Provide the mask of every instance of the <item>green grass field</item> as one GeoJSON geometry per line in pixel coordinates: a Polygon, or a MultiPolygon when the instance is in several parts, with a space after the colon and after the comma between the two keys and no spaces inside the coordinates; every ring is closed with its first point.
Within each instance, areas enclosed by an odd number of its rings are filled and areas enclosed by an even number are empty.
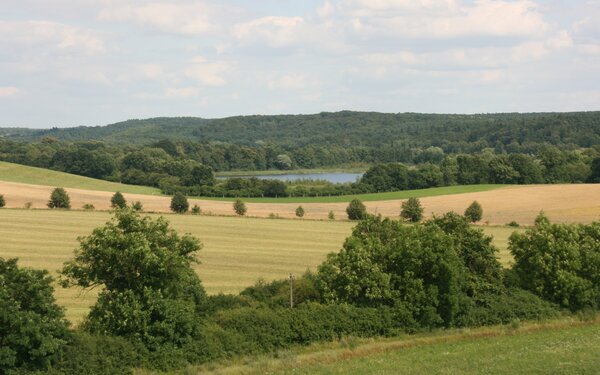
{"type": "MultiPolygon", "coordinates": [[[[307,197],[266,198],[243,198],[244,202],[265,203],[345,203],[357,198],[363,201],[378,201],[408,199],[412,197],[421,198],[435,196],[458,194],[488,191],[508,186],[510,185],[490,184],[484,184],[480,185],[466,185],[442,187],[424,189],[377,193],[337,196],[307,197]]],[[[236,198],[206,198],[202,197],[202,199],[232,201],[236,198]]]]}
{"type": "MultiPolygon", "coordinates": [[[[270,357],[249,358],[245,361],[238,361],[227,367],[191,367],[180,373],[229,374],[334,374],[380,375],[413,374],[417,375],[442,374],[452,375],[459,374],[598,374],[600,370],[600,321],[583,323],[570,320],[542,323],[525,323],[522,327],[515,329],[506,326],[478,328],[458,331],[453,330],[392,339],[359,340],[351,347],[345,342],[321,344],[310,347],[280,352],[277,359],[270,357]]],[[[139,374],[147,373],[140,370],[139,374]]]]}
{"type": "Polygon", "coordinates": [[[87,190],[112,191],[114,192],[119,191],[126,193],[156,195],[160,195],[159,189],[150,187],[122,184],[65,173],[46,169],[33,167],[10,163],[0,161],[0,180],[4,181],[40,185],[58,186],[68,188],[75,188],[87,190]]]}

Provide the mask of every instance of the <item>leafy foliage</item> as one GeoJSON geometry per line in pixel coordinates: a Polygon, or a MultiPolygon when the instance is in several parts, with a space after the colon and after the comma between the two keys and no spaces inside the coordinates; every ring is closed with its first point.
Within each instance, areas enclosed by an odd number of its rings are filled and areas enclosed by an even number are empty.
{"type": "Polygon", "coordinates": [[[111,198],[111,207],[113,208],[117,208],[121,209],[126,208],[127,204],[126,200],[121,192],[117,191],[111,198]]]}
{"type": "Polygon", "coordinates": [[[184,195],[180,193],[177,193],[172,197],[170,207],[173,212],[178,213],[184,213],[188,211],[189,207],[189,203],[187,199],[184,195]]]}
{"type": "Polygon", "coordinates": [[[353,199],[349,204],[346,209],[347,215],[349,220],[360,220],[364,219],[367,215],[367,213],[365,205],[358,199],[353,199]]]}
{"type": "Polygon", "coordinates": [[[71,285],[87,288],[100,286],[104,288],[87,319],[86,326],[91,332],[117,335],[140,341],[153,348],[165,343],[180,344],[192,336],[197,325],[195,318],[205,294],[199,279],[191,267],[191,263],[197,262],[195,254],[202,246],[197,239],[188,235],[180,236],[171,228],[163,217],[153,220],[126,209],[117,211],[114,219],[103,227],[95,229],[90,236],[80,238],[80,248],[76,250],[74,259],[65,263],[62,271],[64,287],[71,285]]]}
{"type": "Polygon", "coordinates": [[[4,196],[0,194],[0,208],[1,208],[5,207],[6,203],[4,196]]]}
{"type": "Polygon", "coordinates": [[[52,192],[49,201],[46,205],[50,208],[56,208],[69,209],[71,208],[70,203],[70,198],[64,188],[56,187],[52,192]]]}
{"type": "Polygon", "coordinates": [[[400,214],[401,217],[411,222],[418,222],[422,220],[423,216],[423,212],[424,210],[418,198],[411,197],[406,201],[402,203],[402,208],[400,214]]]}
{"type": "Polygon", "coordinates": [[[247,208],[244,202],[238,199],[233,203],[233,208],[236,214],[240,216],[244,216],[246,214],[247,210],[247,208]]]}
{"type": "Polygon", "coordinates": [[[577,310],[585,307],[600,308],[600,222],[595,222],[589,225],[575,224],[551,224],[547,218],[541,214],[536,220],[535,227],[521,234],[516,232],[509,238],[509,248],[515,259],[514,271],[519,278],[522,287],[546,299],[554,302],[572,310],[577,310]]]}
{"type": "Polygon", "coordinates": [[[298,206],[295,211],[295,215],[300,218],[302,218],[304,216],[305,212],[304,208],[302,206],[298,206]]]}
{"type": "Polygon", "coordinates": [[[0,257],[0,368],[3,372],[11,369],[22,368],[32,370],[42,370],[47,368],[69,341],[70,336],[62,308],[56,305],[53,295],[52,279],[46,271],[34,270],[19,268],[16,259],[5,260],[0,257]]]}
{"type": "Polygon", "coordinates": [[[483,210],[481,206],[477,201],[473,201],[469,207],[465,210],[464,215],[469,221],[474,223],[481,220],[483,214],[483,210]]]}

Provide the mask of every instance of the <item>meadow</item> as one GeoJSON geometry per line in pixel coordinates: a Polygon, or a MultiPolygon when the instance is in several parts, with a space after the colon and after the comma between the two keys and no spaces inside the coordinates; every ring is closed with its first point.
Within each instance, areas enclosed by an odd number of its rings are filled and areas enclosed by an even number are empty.
{"type": "Polygon", "coordinates": [[[120,191],[124,193],[158,195],[160,194],[160,190],[156,188],[143,186],[130,185],[106,181],[52,170],[27,166],[0,161],[0,181],[13,182],[27,184],[58,186],[68,188],[74,188],[86,190],[111,191],[112,192],[120,191]]]}
{"type": "MultiPolygon", "coordinates": [[[[285,278],[291,273],[298,275],[309,269],[315,270],[328,253],[338,251],[349,234],[354,223],[345,221],[293,220],[257,218],[183,215],[166,214],[167,218],[179,233],[190,233],[200,239],[205,246],[199,253],[200,264],[195,267],[208,293],[236,293],[260,279],[271,280],[285,278]]],[[[54,276],[64,262],[72,257],[74,249],[78,246],[77,237],[89,234],[93,228],[100,226],[110,219],[109,212],[85,211],[2,209],[0,213],[0,238],[4,239],[0,250],[0,257],[9,258],[19,257],[21,265],[41,269],[48,269],[54,276]]],[[[56,287],[56,296],[59,303],[67,308],[67,318],[73,322],[79,322],[96,298],[95,291],[83,293],[77,289],[65,289],[56,287]]],[[[499,256],[504,265],[512,259],[506,248],[508,237],[516,228],[490,226],[482,228],[494,237],[494,242],[501,250],[499,256]]]]}
{"type": "MultiPolygon", "coordinates": [[[[244,361],[239,360],[229,364],[193,367],[186,369],[185,373],[229,375],[242,374],[347,374],[382,375],[391,374],[539,374],[596,374],[600,365],[600,320],[581,322],[571,318],[541,323],[522,323],[503,326],[443,331],[389,339],[376,339],[366,340],[347,338],[333,343],[317,344],[307,348],[297,348],[268,357],[249,358],[244,361]]],[[[137,371],[136,375],[149,374],[145,371],[137,371]]]]}

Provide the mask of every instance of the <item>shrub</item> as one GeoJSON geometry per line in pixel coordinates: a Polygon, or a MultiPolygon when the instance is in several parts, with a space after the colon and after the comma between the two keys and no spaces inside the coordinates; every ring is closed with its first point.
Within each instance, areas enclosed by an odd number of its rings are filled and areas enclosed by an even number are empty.
{"type": "Polygon", "coordinates": [[[126,207],[127,205],[126,199],[124,197],[121,192],[117,191],[111,198],[111,207],[114,208],[122,209],[126,207]]]}
{"type": "Polygon", "coordinates": [[[304,216],[305,212],[302,206],[298,206],[295,211],[295,213],[296,217],[301,218],[304,216]]]}
{"type": "Polygon", "coordinates": [[[94,205],[89,203],[87,203],[82,206],[82,208],[85,210],[90,211],[95,209],[94,205]]]}
{"type": "Polygon", "coordinates": [[[348,219],[353,220],[360,220],[364,219],[367,215],[367,213],[365,205],[358,199],[353,199],[349,204],[346,209],[348,219]]]}
{"type": "Polygon", "coordinates": [[[183,213],[187,212],[189,208],[189,204],[187,199],[184,195],[180,193],[176,193],[172,198],[170,206],[170,208],[173,212],[178,213],[183,213]]]}
{"type": "Polygon", "coordinates": [[[31,209],[32,205],[33,205],[32,202],[26,202],[23,207],[26,209],[31,209]]]}
{"type": "Polygon", "coordinates": [[[406,201],[402,203],[402,207],[400,215],[403,218],[411,222],[418,222],[422,220],[424,210],[418,198],[411,197],[406,201]]]}
{"type": "Polygon", "coordinates": [[[333,211],[329,211],[328,215],[328,219],[331,220],[335,220],[335,213],[333,211]]]}
{"type": "Polygon", "coordinates": [[[61,351],[70,338],[67,322],[64,318],[63,309],[56,304],[53,295],[52,279],[46,271],[18,268],[16,259],[5,260],[0,257],[0,369],[7,370],[19,368],[34,370],[41,370],[46,369],[61,351]]]}
{"type": "Polygon", "coordinates": [[[65,263],[62,270],[63,279],[61,283],[64,287],[77,286],[88,289],[99,286],[103,288],[84,325],[87,330],[93,333],[118,335],[143,343],[150,349],[155,350],[164,345],[181,346],[195,335],[199,323],[196,317],[205,296],[204,290],[190,263],[197,262],[195,254],[202,246],[197,239],[188,235],[179,236],[162,217],[154,220],[149,217],[142,218],[136,213],[128,209],[116,211],[114,219],[103,227],[95,229],[90,236],[80,238],[80,247],[76,250],[74,259],[65,263]]]}
{"type": "Polygon", "coordinates": [[[0,195],[0,208],[1,208],[5,207],[6,203],[5,199],[3,195],[0,195]]]}
{"type": "Polygon", "coordinates": [[[69,209],[71,208],[69,195],[67,193],[64,188],[57,187],[53,191],[47,204],[48,208],[56,208],[69,209]]]}
{"type": "Polygon", "coordinates": [[[144,211],[143,210],[143,205],[141,201],[135,201],[131,206],[132,210],[138,212],[144,211]]]}
{"type": "Polygon", "coordinates": [[[576,224],[552,224],[542,213],[536,218],[534,227],[522,233],[513,233],[509,239],[509,248],[515,260],[514,271],[518,277],[522,287],[550,301],[572,310],[578,310],[584,308],[600,308],[600,236],[600,221],[588,225],[576,224]]]}
{"type": "Polygon", "coordinates": [[[245,203],[239,199],[237,199],[233,204],[233,208],[236,214],[240,216],[244,216],[246,214],[247,210],[245,203]]]}
{"type": "Polygon", "coordinates": [[[520,226],[518,222],[514,221],[512,221],[508,223],[507,226],[514,227],[518,227],[520,226]]]}
{"type": "Polygon", "coordinates": [[[470,206],[465,210],[464,215],[469,221],[474,223],[481,220],[482,218],[483,211],[481,206],[477,201],[473,201],[470,206]]]}
{"type": "Polygon", "coordinates": [[[191,212],[192,214],[197,215],[201,214],[201,208],[196,204],[192,207],[191,212]]]}

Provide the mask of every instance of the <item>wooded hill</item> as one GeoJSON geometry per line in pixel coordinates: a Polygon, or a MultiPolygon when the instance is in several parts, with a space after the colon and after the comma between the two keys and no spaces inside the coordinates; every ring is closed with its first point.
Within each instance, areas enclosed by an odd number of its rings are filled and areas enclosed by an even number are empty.
{"type": "Polygon", "coordinates": [[[209,142],[220,142],[251,146],[270,143],[285,147],[322,146],[353,146],[372,147],[389,146],[420,147],[439,146],[446,152],[463,152],[468,148],[474,151],[489,147],[499,149],[519,145],[546,143],[572,148],[587,147],[600,144],[600,112],[596,112],[452,115],[447,114],[385,113],[341,111],[342,112],[307,115],[240,116],[219,119],[208,119],[188,117],[130,120],[104,126],[42,129],[44,130],[9,128],[0,129],[0,137],[21,141],[36,141],[49,136],[65,141],[87,141],[92,140],[118,144],[148,144],[164,139],[209,142]]]}

